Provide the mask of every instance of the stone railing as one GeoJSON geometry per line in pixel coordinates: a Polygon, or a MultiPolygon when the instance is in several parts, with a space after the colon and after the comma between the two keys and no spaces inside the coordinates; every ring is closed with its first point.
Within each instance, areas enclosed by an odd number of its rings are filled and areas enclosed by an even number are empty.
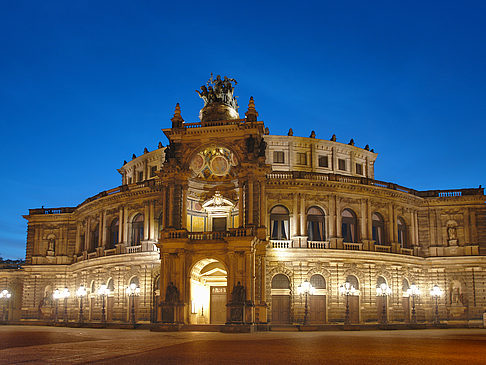
{"type": "Polygon", "coordinates": [[[388,253],[392,251],[391,250],[392,247],[388,245],[379,245],[375,244],[374,247],[376,252],[384,252],[388,253]]]}
{"type": "Polygon", "coordinates": [[[312,249],[325,249],[329,248],[329,242],[323,241],[307,241],[307,248],[312,249]]]}
{"type": "Polygon", "coordinates": [[[484,188],[455,189],[449,190],[441,190],[419,191],[401,186],[393,183],[376,180],[364,177],[351,176],[329,173],[329,174],[313,172],[297,171],[274,171],[266,175],[269,180],[284,180],[303,179],[319,181],[335,181],[339,182],[374,186],[399,191],[424,198],[433,197],[453,197],[469,195],[484,195],[484,188]]]}
{"type": "Polygon", "coordinates": [[[361,251],[363,245],[360,243],[343,243],[343,248],[346,250],[361,251]]]}
{"type": "Polygon", "coordinates": [[[126,253],[135,253],[142,252],[142,247],[141,245],[138,245],[134,246],[127,246],[126,249],[126,253]]]}
{"type": "Polygon", "coordinates": [[[61,207],[59,208],[47,208],[29,209],[29,215],[46,214],[59,214],[72,213],[77,208],[73,207],[61,207]]]}
{"type": "Polygon", "coordinates": [[[199,232],[189,232],[186,230],[168,230],[162,232],[164,239],[182,239],[199,240],[223,240],[227,237],[251,237],[255,235],[255,229],[252,227],[245,227],[243,228],[231,228],[226,231],[218,232],[211,231],[199,232]]]}
{"type": "Polygon", "coordinates": [[[112,248],[114,249],[105,249],[104,251],[104,255],[107,256],[115,255],[116,253],[116,249],[112,248]]]}
{"type": "Polygon", "coordinates": [[[400,252],[403,254],[408,255],[413,255],[413,249],[407,248],[400,248],[400,252]]]}
{"type": "Polygon", "coordinates": [[[290,240],[270,240],[271,246],[273,248],[290,248],[292,243],[292,241],[290,240]]]}

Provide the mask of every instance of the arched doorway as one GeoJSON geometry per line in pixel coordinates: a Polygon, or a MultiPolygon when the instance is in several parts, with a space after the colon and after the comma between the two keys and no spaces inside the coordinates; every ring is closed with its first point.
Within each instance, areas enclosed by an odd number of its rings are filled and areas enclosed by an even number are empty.
{"type": "Polygon", "coordinates": [[[197,262],[193,267],[191,271],[190,285],[191,291],[191,303],[190,324],[225,324],[227,319],[226,313],[227,295],[227,271],[224,265],[220,261],[213,259],[204,259],[197,262]]]}
{"type": "Polygon", "coordinates": [[[309,297],[310,301],[310,324],[321,324],[326,323],[326,282],[323,276],[319,274],[314,274],[310,279],[310,283],[315,289],[315,293],[309,297]]]}
{"type": "Polygon", "coordinates": [[[356,276],[352,275],[348,275],[346,278],[346,282],[350,283],[351,286],[355,289],[354,293],[348,296],[349,312],[349,324],[359,324],[360,318],[359,299],[359,295],[360,291],[359,282],[356,276]]]}
{"type": "Polygon", "coordinates": [[[290,324],[290,283],[289,279],[286,275],[282,274],[278,274],[273,277],[271,285],[272,307],[272,324],[290,324]]]}

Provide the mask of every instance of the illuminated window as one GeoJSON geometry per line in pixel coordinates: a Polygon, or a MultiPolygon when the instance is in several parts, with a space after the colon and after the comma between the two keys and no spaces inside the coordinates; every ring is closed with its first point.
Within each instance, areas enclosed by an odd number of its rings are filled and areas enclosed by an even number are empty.
{"type": "Polygon", "coordinates": [[[132,222],[132,246],[136,246],[140,245],[142,240],[143,240],[144,230],[144,218],[143,214],[137,214],[134,218],[132,222]]]}
{"type": "Polygon", "coordinates": [[[318,159],[318,165],[319,167],[323,167],[327,168],[328,166],[328,156],[326,155],[320,155],[318,159]]]}
{"type": "Polygon", "coordinates": [[[309,241],[324,241],[325,239],[324,213],[320,208],[316,207],[312,207],[308,209],[307,218],[307,233],[309,241]]]}
{"type": "Polygon", "coordinates": [[[289,236],[289,211],[284,206],[278,205],[271,210],[270,217],[271,239],[280,240],[287,240],[289,236]]]}
{"type": "Polygon", "coordinates": [[[297,153],[297,161],[296,163],[300,165],[307,165],[307,157],[306,153],[297,153]]]}
{"type": "Polygon", "coordinates": [[[273,156],[273,162],[276,163],[281,163],[281,164],[285,163],[285,159],[284,152],[282,151],[274,151],[273,156]]]}
{"type": "Polygon", "coordinates": [[[345,242],[349,243],[353,243],[357,242],[357,221],[356,214],[350,209],[345,209],[342,214],[342,236],[345,242]]]}
{"type": "Polygon", "coordinates": [[[343,159],[338,159],[338,169],[344,171],[346,171],[346,161],[343,159]]]}
{"type": "Polygon", "coordinates": [[[118,243],[119,239],[119,219],[115,218],[112,222],[109,229],[109,236],[108,249],[115,248],[118,243]]]}
{"type": "Polygon", "coordinates": [[[383,217],[378,213],[373,213],[372,218],[372,238],[375,242],[375,243],[379,245],[383,245],[385,241],[384,230],[385,232],[385,226],[383,217]]]}
{"type": "Polygon", "coordinates": [[[402,217],[398,217],[397,221],[398,239],[398,243],[399,243],[401,247],[406,248],[408,247],[407,237],[406,226],[405,222],[402,217]]]}

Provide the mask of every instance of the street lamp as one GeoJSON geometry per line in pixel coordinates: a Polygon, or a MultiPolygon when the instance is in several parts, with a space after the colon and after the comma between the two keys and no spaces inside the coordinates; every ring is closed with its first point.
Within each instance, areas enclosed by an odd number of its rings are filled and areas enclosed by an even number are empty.
{"type": "Polygon", "coordinates": [[[87,291],[85,287],[82,285],[77,289],[76,294],[76,295],[79,299],[79,324],[83,324],[84,319],[83,316],[83,297],[87,295],[87,291]]]}
{"type": "Polygon", "coordinates": [[[6,324],[8,321],[8,310],[9,300],[11,297],[11,293],[6,289],[5,289],[0,292],[0,299],[5,300],[5,304],[3,306],[3,312],[2,316],[6,324]]]}
{"type": "Polygon", "coordinates": [[[58,305],[59,299],[61,299],[63,294],[62,293],[59,289],[55,289],[53,293],[53,298],[55,302],[55,317],[54,321],[57,325],[58,321],[58,305]]]}
{"type": "Polygon", "coordinates": [[[67,300],[70,295],[69,289],[66,286],[61,292],[61,296],[64,300],[64,323],[67,324],[68,320],[67,304],[67,300]]]}
{"type": "Polygon", "coordinates": [[[139,296],[140,294],[140,289],[135,283],[131,283],[126,289],[126,292],[129,297],[129,302],[131,302],[131,321],[133,325],[134,329],[136,325],[135,310],[135,296],[139,296]]]}
{"type": "Polygon", "coordinates": [[[414,284],[412,284],[408,290],[407,288],[407,294],[412,297],[412,316],[411,321],[414,325],[415,324],[417,323],[415,307],[415,297],[420,295],[420,290],[418,286],[414,284]]]}
{"type": "Polygon", "coordinates": [[[349,295],[354,295],[354,294],[356,290],[353,285],[352,286],[349,282],[343,283],[345,284],[340,285],[339,290],[340,294],[345,296],[346,298],[346,306],[345,319],[345,323],[346,325],[350,324],[349,309],[349,298],[348,300],[349,295]]]}
{"type": "Polygon", "coordinates": [[[435,325],[439,325],[440,324],[438,306],[438,298],[442,296],[443,292],[438,285],[434,285],[432,289],[430,290],[430,294],[434,299],[435,297],[435,314],[434,323],[435,325]]]}
{"type": "Polygon", "coordinates": [[[311,284],[309,281],[306,280],[300,284],[297,289],[298,294],[300,295],[304,294],[305,296],[305,308],[303,325],[307,325],[308,309],[308,295],[312,295],[315,293],[315,289],[311,284]]]}
{"type": "Polygon", "coordinates": [[[381,296],[383,300],[382,323],[384,325],[388,324],[387,323],[387,313],[386,309],[387,297],[389,295],[391,295],[392,291],[391,290],[385,282],[381,283],[379,287],[376,288],[376,294],[377,296],[381,296]]]}
{"type": "Polygon", "coordinates": [[[98,290],[97,293],[102,299],[102,305],[101,320],[104,325],[106,325],[106,321],[105,304],[105,297],[109,295],[110,293],[110,291],[107,286],[108,285],[102,284],[98,290]]]}

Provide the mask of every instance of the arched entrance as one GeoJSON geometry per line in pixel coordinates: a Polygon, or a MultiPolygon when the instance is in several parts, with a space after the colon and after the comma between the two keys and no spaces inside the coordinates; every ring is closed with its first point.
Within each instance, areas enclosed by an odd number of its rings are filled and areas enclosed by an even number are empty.
{"type": "Polygon", "coordinates": [[[326,323],[326,282],[323,276],[319,274],[314,274],[310,279],[310,283],[315,289],[314,295],[311,295],[309,299],[310,299],[310,324],[322,324],[326,323]]]}
{"type": "Polygon", "coordinates": [[[227,272],[225,266],[219,261],[215,259],[204,259],[197,262],[193,267],[191,271],[190,283],[191,295],[191,304],[189,320],[191,324],[225,324],[227,319],[226,313],[227,295],[227,272]]]}
{"type": "Polygon", "coordinates": [[[272,307],[272,324],[290,324],[290,280],[286,275],[282,274],[278,274],[273,277],[271,285],[272,307]]]}

